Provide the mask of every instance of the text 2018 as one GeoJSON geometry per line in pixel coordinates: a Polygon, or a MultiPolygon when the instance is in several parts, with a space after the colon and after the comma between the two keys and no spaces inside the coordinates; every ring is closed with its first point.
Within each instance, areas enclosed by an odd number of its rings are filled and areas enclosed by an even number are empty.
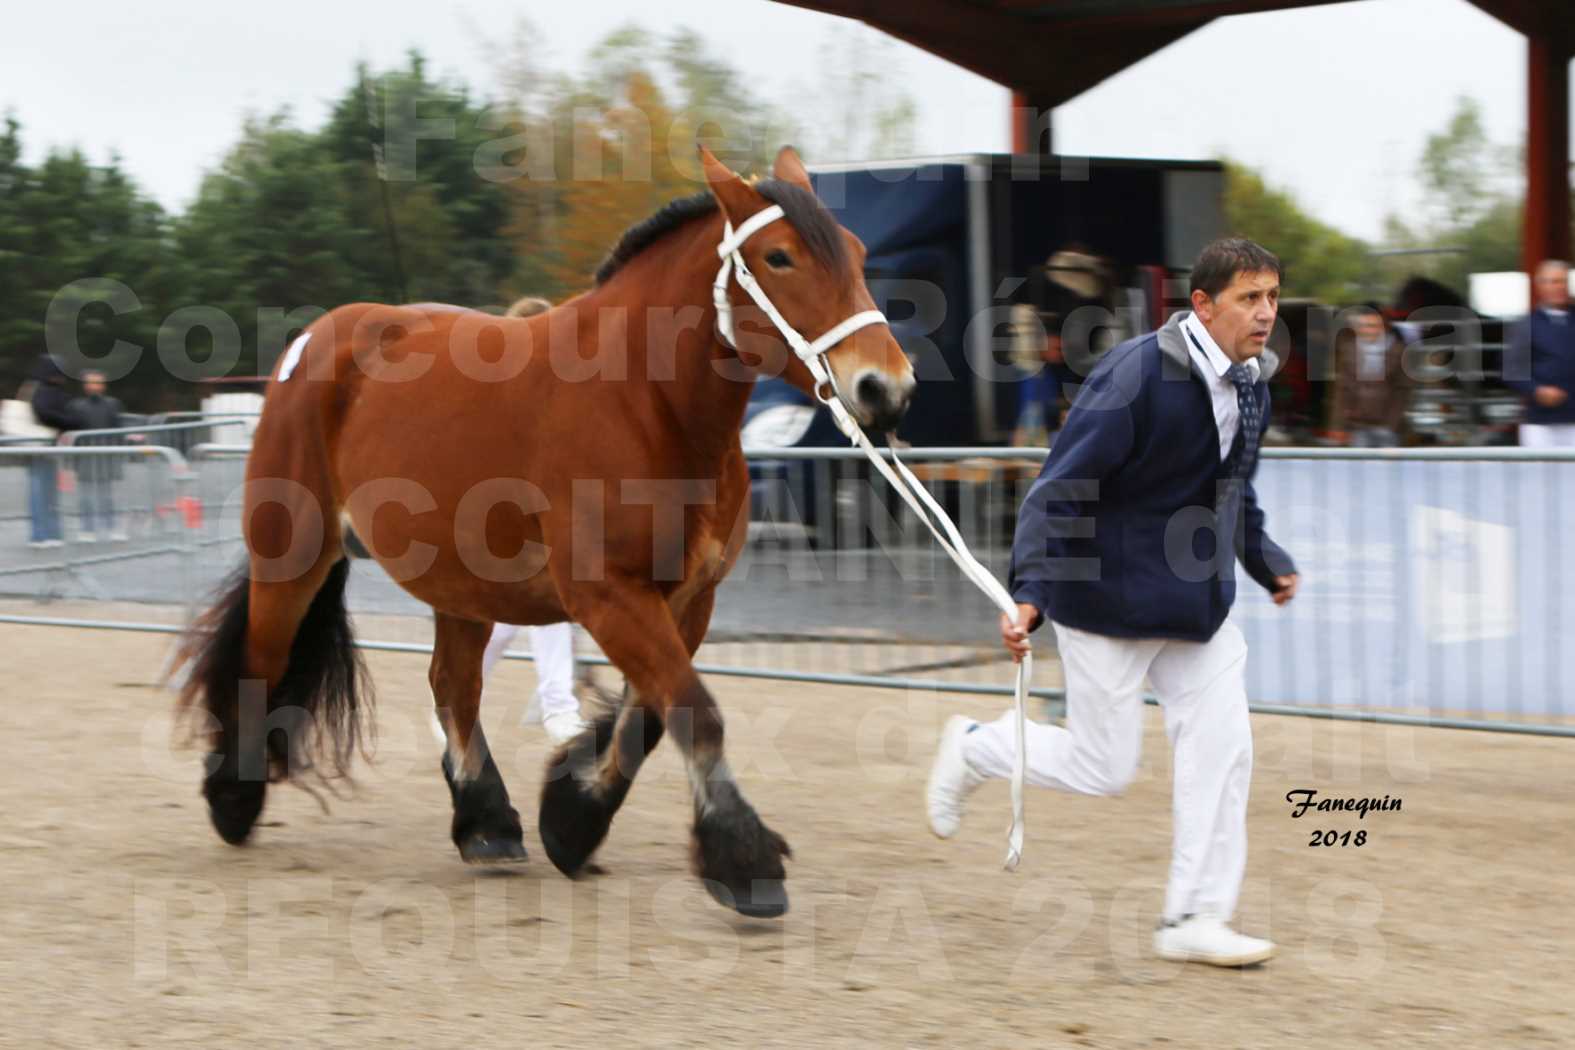
{"type": "Polygon", "coordinates": [[[1314,831],[1309,842],[1309,847],[1354,846],[1359,847],[1365,845],[1368,833],[1364,830],[1359,830],[1354,833],[1348,830],[1343,832],[1335,830],[1314,831]]]}

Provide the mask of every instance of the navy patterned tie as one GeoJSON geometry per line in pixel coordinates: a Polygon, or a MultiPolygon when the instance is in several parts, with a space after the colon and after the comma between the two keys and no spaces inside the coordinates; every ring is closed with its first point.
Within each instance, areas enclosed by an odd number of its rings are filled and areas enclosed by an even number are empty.
{"type": "Polygon", "coordinates": [[[1236,389],[1239,418],[1238,434],[1224,465],[1223,476],[1228,479],[1249,477],[1255,464],[1260,434],[1261,419],[1258,399],[1255,395],[1253,377],[1245,364],[1234,364],[1225,373],[1236,389]]]}

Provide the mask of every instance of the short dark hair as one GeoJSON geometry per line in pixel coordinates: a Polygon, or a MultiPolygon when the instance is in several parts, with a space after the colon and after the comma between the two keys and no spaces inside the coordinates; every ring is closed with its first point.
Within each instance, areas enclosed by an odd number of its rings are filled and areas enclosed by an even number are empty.
{"type": "Polygon", "coordinates": [[[1191,271],[1190,291],[1203,290],[1211,299],[1228,287],[1238,273],[1257,273],[1271,271],[1283,281],[1283,267],[1278,257],[1257,243],[1244,238],[1220,238],[1205,246],[1198,256],[1191,271]]]}

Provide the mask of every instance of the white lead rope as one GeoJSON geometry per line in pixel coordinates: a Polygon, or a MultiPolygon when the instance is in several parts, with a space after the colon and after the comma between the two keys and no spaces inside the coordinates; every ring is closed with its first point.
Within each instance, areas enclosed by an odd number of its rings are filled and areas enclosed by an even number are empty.
{"type": "MultiPolygon", "coordinates": [[[[888,434],[892,468],[871,444],[865,434],[840,401],[827,403],[834,416],[845,415],[851,428],[849,436],[924,522],[942,548],[968,579],[986,595],[1010,621],[1015,622],[1017,613],[1015,601],[998,579],[972,554],[949,517],[897,455],[894,442],[888,434]]],[[[1026,713],[1028,689],[1032,679],[1032,656],[1026,653],[1017,668],[1015,695],[1015,727],[1016,747],[1011,784],[1012,821],[1008,831],[1008,849],[1004,867],[1014,871],[1020,862],[1024,843],[1024,788],[1026,772],[1026,713]]]]}
{"type": "MultiPolygon", "coordinates": [[[[712,288],[719,333],[729,346],[736,347],[731,305],[726,288],[732,275],[772,322],[807,367],[817,384],[816,396],[828,408],[841,432],[857,445],[921,519],[959,569],[1014,623],[1017,605],[1006,588],[972,554],[950,518],[896,454],[895,444],[888,438],[894,471],[870,442],[842,400],[834,377],[821,356],[854,332],[869,325],[888,322],[879,309],[859,312],[810,342],[782,318],[747,267],[738,249],[756,231],[785,214],[780,206],[774,204],[744,221],[736,231],[724,220],[724,237],[717,251],[723,263],[712,288]],[[821,395],[821,389],[829,389],[830,396],[821,395]]],[[[1015,696],[1016,751],[1011,786],[1012,820],[1008,833],[1007,870],[1015,870],[1020,861],[1024,843],[1024,789],[1026,769],[1026,705],[1032,671],[1031,655],[1026,655],[1018,666],[1015,696]]]]}

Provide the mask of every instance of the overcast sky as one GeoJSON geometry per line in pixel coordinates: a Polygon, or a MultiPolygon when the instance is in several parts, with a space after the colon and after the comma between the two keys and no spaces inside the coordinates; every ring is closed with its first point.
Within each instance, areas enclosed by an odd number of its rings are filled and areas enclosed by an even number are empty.
{"type": "MultiPolygon", "coordinates": [[[[760,0],[665,0],[656,16],[647,0],[585,0],[569,4],[539,0],[385,0],[376,4],[303,0],[237,5],[201,0],[149,0],[136,4],[90,2],[31,4],[9,12],[0,42],[0,106],[20,118],[30,160],[51,146],[82,145],[96,161],[117,149],[134,177],[169,207],[181,208],[233,140],[244,115],[291,107],[305,126],[317,126],[349,83],[358,59],[384,68],[401,63],[408,48],[419,46],[437,72],[463,77],[484,94],[493,90],[483,39],[524,14],[544,33],[553,68],[572,68],[603,33],[632,20],[661,32],[676,25],[694,26],[773,100],[783,101],[815,71],[823,46],[842,20],[760,0]]],[[[1055,122],[1056,149],[1068,154],[1200,158],[1226,154],[1260,169],[1318,216],[1362,237],[1376,237],[1385,211],[1415,208],[1415,164],[1426,135],[1444,126],[1460,94],[1480,99],[1491,136],[1507,146],[1522,142],[1525,127],[1524,38],[1463,0],[1359,0],[1322,7],[1222,19],[1059,108],[1055,122]]],[[[916,137],[921,152],[1001,151],[1009,147],[1006,91],[904,44],[892,75],[910,88],[921,108],[916,137]]]]}

